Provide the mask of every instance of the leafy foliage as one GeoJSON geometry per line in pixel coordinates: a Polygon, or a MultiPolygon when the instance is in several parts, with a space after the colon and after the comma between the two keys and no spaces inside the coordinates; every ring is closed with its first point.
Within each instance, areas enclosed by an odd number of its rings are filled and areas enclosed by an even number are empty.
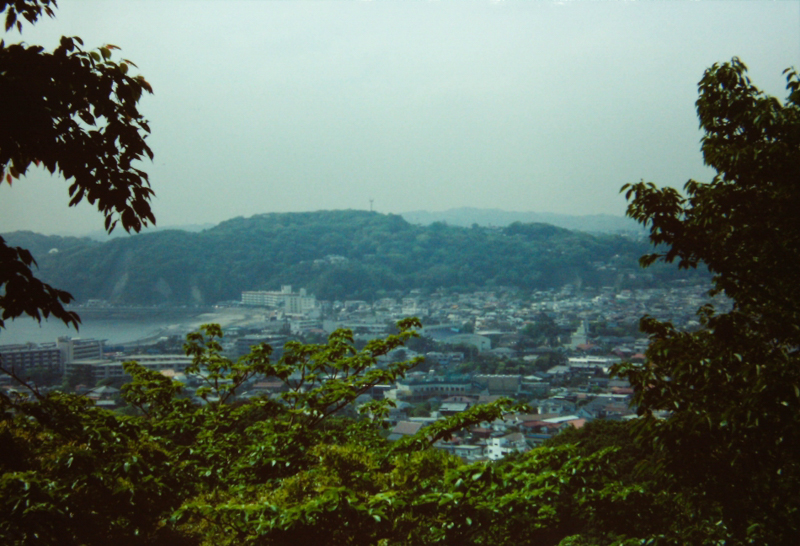
{"type": "Polygon", "coordinates": [[[627,365],[618,369],[636,388],[635,402],[647,423],[644,434],[658,451],[659,470],[669,477],[664,484],[681,495],[697,514],[697,521],[716,521],[716,533],[728,543],[794,544],[800,541],[800,426],[800,291],[795,275],[800,263],[800,226],[795,215],[800,199],[800,80],[794,71],[787,70],[789,96],[785,103],[763,94],[749,81],[745,65],[735,57],[731,62],[710,67],[699,84],[698,114],[705,133],[702,144],[705,162],[718,171],[711,183],[687,182],[682,193],[643,182],[622,187],[631,202],[627,213],[650,228],[652,242],[667,250],[642,257],[642,264],[677,261],[680,268],[692,268],[705,263],[713,275],[714,293],[723,292],[735,302],[732,311],[719,314],[709,305],[698,310],[703,329],[695,333],[678,332],[671,324],[644,317],[640,327],[652,338],[646,367],[627,365]],[[661,422],[652,417],[658,411],[668,411],[672,417],[661,422]]]}
{"type": "Polygon", "coordinates": [[[22,31],[22,21],[18,20],[20,15],[30,23],[35,23],[43,13],[51,17],[55,16],[54,12],[51,6],[56,6],[56,0],[2,0],[0,3],[0,13],[5,13],[5,30],[8,31],[14,27],[20,32],[22,31]]]}
{"type": "MultiPolygon", "coordinates": [[[[135,165],[146,156],[152,159],[153,154],[144,139],[150,128],[136,105],[144,92],[153,93],[149,83],[141,76],[128,75],[133,63],[127,60],[114,61],[112,51],[120,48],[110,44],[93,51],[84,51],[79,37],[62,37],[59,45],[52,53],[37,45],[0,43],[0,181],[10,184],[24,176],[32,164],[60,174],[69,182],[70,205],[75,205],[85,199],[104,214],[106,228],[110,233],[119,221],[125,230],[138,232],[142,227],[156,222],[148,203],[152,195],[147,174],[135,165]]],[[[3,320],[27,314],[39,320],[50,315],[77,326],[78,316],[64,310],[63,305],[71,301],[71,296],[37,280],[30,269],[37,264],[31,254],[21,248],[10,246],[0,237],[0,288],[5,292],[0,302],[3,320]]],[[[0,13],[4,14],[6,32],[14,28],[21,32],[20,15],[32,24],[43,14],[53,17],[55,1],[45,0],[0,1],[0,13]]]]}
{"type": "Polygon", "coordinates": [[[36,263],[29,251],[19,247],[8,247],[0,236],[0,296],[0,308],[2,312],[0,319],[0,328],[2,328],[5,320],[24,315],[28,315],[40,321],[42,317],[46,318],[52,315],[68,324],[72,323],[77,326],[79,319],[76,313],[65,310],[63,306],[71,301],[72,297],[69,293],[54,288],[42,282],[33,275],[31,269],[36,263]]]}
{"type": "Polygon", "coordinates": [[[90,401],[73,395],[33,393],[35,399],[0,397],[0,473],[0,540],[5,544],[109,544],[290,544],[318,542],[328,544],[556,544],[563,540],[605,540],[624,535],[659,511],[647,488],[630,479],[628,464],[618,465],[615,448],[602,443],[588,450],[569,440],[497,463],[466,464],[432,445],[460,430],[525,408],[505,400],[472,408],[391,444],[380,435],[389,400],[361,405],[361,420],[341,419],[336,412],[374,384],[396,381],[416,362],[392,362],[384,368],[376,360],[415,335],[416,318],[399,322],[397,334],[355,350],[350,331],[336,331],[324,345],[289,345],[279,360],[272,362],[270,346],[261,345],[234,363],[219,353],[220,327],[208,324],[187,337],[186,352],[194,358],[189,371],[203,377],[195,393],[203,403],[192,403],[181,384],[131,362],[125,367],[134,380],[123,388],[126,401],[140,410],[137,415],[116,414],[94,407],[90,401]],[[278,397],[258,396],[244,403],[234,398],[255,374],[282,382],[286,388],[278,397]]]}
{"type": "MultiPolygon", "coordinates": [[[[209,325],[188,337],[187,354],[195,356],[190,372],[199,373],[206,383],[196,393],[210,403],[198,407],[181,395],[183,385],[129,362],[125,367],[135,380],[124,388],[125,400],[142,410],[139,417],[118,416],[92,406],[88,399],[55,393],[32,400],[3,397],[0,431],[4,447],[0,460],[3,513],[0,532],[3,543],[25,543],[32,540],[57,544],[145,543],[172,540],[182,543],[188,535],[167,524],[167,519],[183,502],[210,490],[237,491],[297,473],[314,459],[309,450],[319,441],[339,437],[366,438],[373,444],[381,440],[376,431],[357,423],[344,429],[328,426],[337,407],[352,401],[359,391],[401,375],[414,363],[397,363],[386,369],[371,369],[379,355],[385,354],[410,336],[418,322],[411,319],[400,324],[400,333],[356,353],[349,333],[337,332],[325,346],[291,348],[278,363],[269,363],[269,346],[255,347],[252,354],[234,363],[219,355],[218,339],[221,334],[218,326],[209,325]],[[282,395],[283,404],[263,398],[237,408],[228,403],[247,378],[261,373],[285,381],[289,390],[282,395]]],[[[374,415],[380,416],[379,408],[371,407],[374,415]]]]}

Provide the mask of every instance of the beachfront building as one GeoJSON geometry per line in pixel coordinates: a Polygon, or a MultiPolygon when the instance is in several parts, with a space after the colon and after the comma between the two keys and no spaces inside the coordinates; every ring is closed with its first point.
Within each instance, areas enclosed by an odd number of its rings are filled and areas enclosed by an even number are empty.
{"type": "Polygon", "coordinates": [[[293,293],[291,285],[283,285],[280,291],[246,291],[242,292],[242,304],[249,306],[256,306],[282,309],[286,314],[301,315],[313,310],[317,307],[317,302],[314,295],[308,295],[305,289],[300,289],[299,293],[293,293]]]}

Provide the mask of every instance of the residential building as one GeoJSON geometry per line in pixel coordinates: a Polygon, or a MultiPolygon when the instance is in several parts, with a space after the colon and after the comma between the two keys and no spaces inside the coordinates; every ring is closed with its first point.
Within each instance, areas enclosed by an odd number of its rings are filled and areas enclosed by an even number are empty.
{"type": "Polygon", "coordinates": [[[389,441],[394,441],[406,436],[411,436],[417,433],[425,424],[421,422],[403,421],[399,421],[392,430],[388,437],[389,441]]]}
{"type": "Polygon", "coordinates": [[[241,336],[235,340],[234,352],[236,356],[242,356],[251,353],[251,347],[265,343],[269,344],[273,348],[272,358],[279,358],[283,351],[284,345],[288,339],[286,335],[262,333],[264,334],[252,334],[241,336]]]}
{"type": "Polygon", "coordinates": [[[307,294],[305,289],[300,289],[299,293],[293,293],[291,285],[283,285],[280,291],[246,291],[242,292],[242,305],[270,307],[282,309],[286,314],[301,315],[314,309],[318,306],[315,296],[307,294]]]}
{"type": "Polygon", "coordinates": [[[525,439],[524,434],[517,432],[498,437],[491,438],[487,441],[486,452],[487,459],[495,461],[501,459],[510,453],[519,452],[525,452],[530,449],[525,439]]]}
{"type": "MultiPolygon", "coordinates": [[[[62,373],[63,367],[61,352],[54,343],[38,345],[33,343],[13,344],[0,346],[0,362],[7,370],[12,371],[23,379],[33,369],[41,370],[49,374],[57,374],[62,373]]],[[[0,381],[10,383],[12,378],[5,374],[0,374],[0,381]]]]}
{"type": "Polygon", "coordinates": [[[76,360],[99,359],[103,358],[105,340],[73,338],[66,336],[57,337],[57,346],[61,354],[63,363],[66,364],[76,360]]]}
{"type": "Polygon", "coordinates": [[[494,394],[514,396],[519,393],[523,377],[519,375],[491,374],[477,374],[473,379],[475,383],[488,390],[490,394],[494,394]]]}
{"type": "MultiPolygon", "coordinates": [[[[65,364],[65,371],[67,375],[80,374],[84,377],[91,376],[95,382],[105,379],[120,379],[130,377],[124,372],[122,360],[100,359],[83,359],[70,362],[65,364]]],[[[149,370],[161,372],[171,370],[183,372],[186,367],[192,363],[192,357],[184,355],[148,355],[132,355],[125,358],[124,362],[135,361],[149,370]]]]}

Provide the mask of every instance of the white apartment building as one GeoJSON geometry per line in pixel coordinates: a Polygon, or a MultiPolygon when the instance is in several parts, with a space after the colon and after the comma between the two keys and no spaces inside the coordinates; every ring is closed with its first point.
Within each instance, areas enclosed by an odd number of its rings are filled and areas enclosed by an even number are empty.
{"type": "Polygon", "coordinates": [[[522,433],[512,433],[501,437],[490,438],[487,443],[486,450],[486,455],[488,459],[494,461],[499,460],[511,453],[518,452],[526,452],[530,449],[522,433]]]}
{"type": "Polygon", "coordinates": [[[280,291],[248,291],[242,292],[242,305],[259,306],[275,308],[279,308],[288,314],[302,314],[315,309],[317,305],[315,296],[307,294],[305,289],[300,289],[299,293],[293,293],[291,285],[283,285],[280,291]]]}

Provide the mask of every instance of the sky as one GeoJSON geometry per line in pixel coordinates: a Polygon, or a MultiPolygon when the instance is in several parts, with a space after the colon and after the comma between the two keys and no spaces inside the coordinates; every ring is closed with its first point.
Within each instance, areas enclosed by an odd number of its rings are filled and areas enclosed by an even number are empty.
{"type": "MultiPolygon", "coordinates": [[[[88,49],[111,43],[123,48],[120,57],[133,60],[155,91],[140,102],[152,130],[148,140],[156,158],[143,164],[156,194],[152,204],[159,226],[214,223],[251,214],[329,209],[371,209],[385,213],[470,207],[583,215],[602,214],[624,215],[626,203],[618,191],[623,184],[643,180],[679,187],[689,179],[707,180],[714,174],[703,165],[696,112],[697,84],[707,66],[738,56],[749,68],[752,82],[767,93],[786,98],[784,68],[800,65],[800,1],[780,1],[438,1],[76,0],[60,0],[56,16],[5,34],[4,40],[55,47],[61,35],[80,36],[88,49]]],[[[0,231],[29,230],[47,234],[82,234],[102,229],[103,216],[86,204],[69,208],[66,181],[33,169],[24,179],[0,186],[0,231]]]]}

